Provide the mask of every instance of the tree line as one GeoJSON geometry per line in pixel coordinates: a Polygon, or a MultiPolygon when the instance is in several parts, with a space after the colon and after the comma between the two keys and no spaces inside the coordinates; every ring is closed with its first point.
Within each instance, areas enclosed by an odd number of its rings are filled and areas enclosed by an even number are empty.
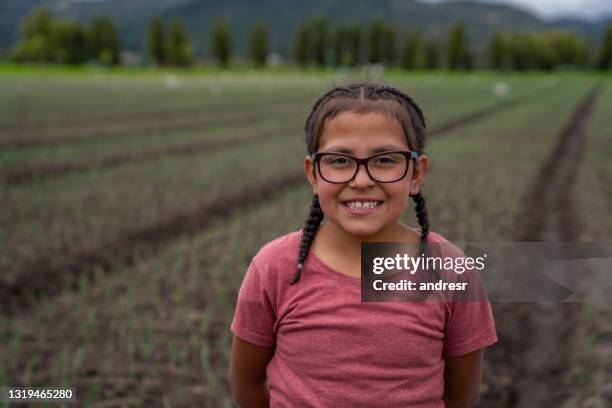
{"type": "Polygon", "coordinates": [[[96,17],[88,28],[75,21],[67,19],[55,19],[44,9],[36,9],[21,22],[21,32],[20,40],[10,52],[10,58],[15,61],[20,62],[55,63],[60,64],[81,64],[92,59],[108,65],[114,65],[119,63],[120,47],[117,30],[112,19],[108,17],[96,17]]]}
{"type": "MultiPolygon", "coordinates": [[[[612,23],[607,29],[598,48],[578,34],[567,31],[551,31],[540,33],[506,33],[499,30],[492,35],[484,53],[478,55],[472,48],[466,28],[461,22],[450,27],[444,38],[427,36],[414,29],[403,31],[381,19],[374,19],[368,23],[332,24],[323,16],[315,16],[302,21],[297,28],[293,40],[292,60],[300,66],[351,66],[363,64],[378,64],[405,69],[433,69],[470,70],[480,66],[501,70],[550,70],[561,67],[612,69],[612,23]]],[[[8,55],[13,61],[66,64],[80,64],[93,61],[105,65],[116,65],[120,63],[121,46],[118,31],[112,18],[104,16],[93,19],[89,27],[72,20],[54,18],[44,9],[38,8],[22,20],[20,40],[8,55]]],[[[159,66],[191,66],[195,61],[195,50],[180,18],[173,18],[166,27],[160,17],[152,17],[147,28],[145,53],[148,63],[159,66]]],[[[216,18],[209,32],[209,52],[222,67],[230,66],[234,52],[231,28],[227,18],[216,18]]],[[[267,22],[261,21],[253,24],[248,31],[248,57],[256,67],[265,66],[270,50],[267,22]]]]}

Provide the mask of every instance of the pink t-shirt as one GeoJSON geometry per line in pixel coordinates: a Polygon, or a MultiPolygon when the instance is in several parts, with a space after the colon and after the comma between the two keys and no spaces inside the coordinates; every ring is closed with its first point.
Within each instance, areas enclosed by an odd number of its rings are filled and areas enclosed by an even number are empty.
{"type": "MultiPolygon", "coordinates": [[[[267,367],[267,381],[271,407],[443,407],[444,371],[444,357],[460,356],[495,343],[497,339],[490,303],[484,302],[361,302],[361,280],[336,271],[324,263],[310,250],[307,256],[300,281],[294,285],[289,284],[296,271],[298,252],[302,229],[279,237],[264,245],[253,259],[246,273],[240,289],[231,329],[235,335],[251,343],[262,346],[275,346],[274,354],[267,367]]],[[[431,231],[428,236],[428,242],[449,242],[431,231]]]]}

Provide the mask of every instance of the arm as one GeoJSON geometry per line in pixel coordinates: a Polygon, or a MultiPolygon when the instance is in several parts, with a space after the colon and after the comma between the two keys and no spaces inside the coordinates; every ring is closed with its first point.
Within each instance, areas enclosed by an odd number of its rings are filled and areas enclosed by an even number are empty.
{"type": "Polygon", "coordinates": [[[480,388],[482,373],[483,349],[480,349],[461,356],[446,358],[444,377],[445,382],[443,399],[447,408],[468,408],[475,407],[479,400],[480,388]]]}
{"type": "Polygon", "coordinates": [[[264,347],[255,345],[244,340],[234,335],[232,343],[230,359],[229,380],[232,394],[240,407],[268,407],[269,403],[269,397],[266,385],[266,367],[272,356],[274,351],[274,347],[264,347]]]}

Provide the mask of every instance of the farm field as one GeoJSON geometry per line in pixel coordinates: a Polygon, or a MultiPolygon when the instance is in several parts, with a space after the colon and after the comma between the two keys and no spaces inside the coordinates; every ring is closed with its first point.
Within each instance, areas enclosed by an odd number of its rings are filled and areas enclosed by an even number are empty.
{"type": "MultiPolygon", "coordinates": [[[[252,256],[269,240],[302,227],[309,208],[311,192],[301,170],[305,149],[302,124],[317,95],[342,79],[335,76],[302,76],[230,75],[207,78],[173,76],[92,78],[9,74],[0,77],[0,178],[1,182],[0,293],[3,297],[0,323],[0,384],[45,384],[76,386],[82,405],[119,406],[232,406],[226,379],[231,334],[229,328],[238,288],[252,256]]],[[[433,164],[424,188],[432,229],[451,240],[511,241],[519,234],[527,194],[576,109],[595,85],[602,87],[584,129],[584,150],[578,164],[575,188],[582,239],[609,240],[612,229],[612,170],[608,158],[612,145],[607,131],[612,95],[611,81],[585,74],[506,75],[484,74],[470,75],[389,75],[381,79],[407,91],[423,107],[432,134],[425,149],[433,164]],[[510,91],[504,98],[494,94],[502,80],[510,91]],[[468,121],[460,120],[480,111],[486,112],[468,121]]],[[[569,390],[552,402],[569,406],[604,406],[609,396],[611,366],[591,367],[608,349],[603,342],[612,331],[593,318],[593,310],[582,304],[572,320],[558,321],[560,334],[579,328],[561,351],[569,357],[564,375],[541,384],[543,388],[562,385],[569,390]],[[590,372],[604,379],[591,382],[590,372]]],[[[493,304],[500,341],[487,352],[481,407],[514,406],[527,388],[518,380],[522,361],[529,355],[530,343],[521,337],[522,322],[528,322],[530,305],[493,304]]],[[[403,216],[406,223],[417,225],[411,208],[403,216]]]]}
{"type": "MultiPolygon", "coordinates": [[[[600,241],[609,241],[612,234],[612,165],[609,154],[612,150],[612,139],[608,123],[610,119],[610,106],[612,106],[612,88],[608,86],[602,90],[599,103],[594,107],[591,119],[586,129],[586,142],[583,149],[583,163],[577,174],[574,208],[579,218],[584,221],[581,237],[585,240],[600,241]]],[[[599,305],[584,304],[581,310],[579,324],[575,327],[576,333],[573,339],[572,376],[581,389],[565,406],[604,406],[610,403],[612,392],[610,381],[612,377],[612,347],[612,309],[609,304],[599,305]]]]}
{"type": "MultiPolygon", "coordinates": [[[[1,281],[17,292],[24,279],[28,279],[32,288],[40,286],[31,282],[31,271],[53,268],[57,270],[74,269],[65,264],[85,251],[98,253],[121,237],[138,234],[149,226],[161,224],[183,212],[196,212],[199,207],[252,184],[255,173],[260,181],[291,167],[299,172],[303,155],[301,127],[311,103],[326,86],[325,78],[298,80],[295,90],[287,89],[293,83],[286,79],[273,88],[267,79],[259,82],[247,77],[234,83],[227,79],[203,81],[205,86],[227,86],[229,103],[219,96],[207,96],[226,108],[224,115],[235,116],[210,127],[203,123],[187,132],[174,132],[169,125],[157,134],[139,133],[136,126],[114,135],[100,134],[106,126],[124,126],[109,117],[105,124],[94,126],[82,139],[79,132],[72,135],[80,140],[66,140],[65,133],[70,125],[49,130],[53,137],[38,137],[38,142],[24,146],[5,146],[0,155],[0,176],[7,186],[0,199],[4,229],[0,238],[0,267],[6,271],[1,281]],[[264,111],[252,94],[262,94],[271,100],[290,93],[298,100],[291,116],[264,111]],[[245,88],[246,102],[236,102],[236,88],[245,88]],[[247,111],[258,109],[256,119],[247,111]]],[[[443,82],[434,76],[414,80],[415,95],[421,91],[432,129],[457,120],[468,114],[500,103],[491,89],[495,79],[459,78],[443,82]],[[465,89],[474,89],[469,98],[461,97],[465,89]]],[[[512,94],[533,94],[534,89],[550,87],[550,80],[517,82],[512,94]]],[[[142,105],[159,95],[148,80],[143,80],[142,105]]],[[[23,141],[23,134],[14,129],[4,131],[3,140],[23,141]]],[[[94,81],[82,90],[88,97],[82,102],[86,107],[93,91],[102,85],[94,81]]],[[[7,98],[19,99],[20,94],[8,85],[7,98]]],[[[206,94],[208,87],[198,88],[196,83],[188,92],[206,94]]],[[[37,99],[41,110],[47,112],[54,109],[50,98],[46,107],[37,99]]],[[[135,125],[148,126],[149,119],[140,117],[135,125]]],[[[56,273],[47,272],[45,277],[63,278],[56,273]]],[[[50,79],[50,89],[58,89],[59,85],[50,79]]],[[[210,115],[204,108],[200,116],[210,115]]],[[[219,119],[217,113],[209,119],[219,119]]]]}

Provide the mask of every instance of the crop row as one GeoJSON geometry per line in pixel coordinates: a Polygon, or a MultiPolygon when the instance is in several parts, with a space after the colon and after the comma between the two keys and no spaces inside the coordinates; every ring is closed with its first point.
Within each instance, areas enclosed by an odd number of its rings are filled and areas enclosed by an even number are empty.
{"type": "MultiPolygon", "coordinates": [[[[79,249],[91,247],[137,228],[155,224],[180,208],[188,208],[206,200],[203,196],[216,196],[252,182],[252,174],[264,177],[272,175],[292,161],[294,165],[301,160],[298,143],[300,138],[280,133],[279,137],[246,139],[237,145],[218,150],[204,149],[198,153],[182,148],[178,156],[164,154],[163,148],[154,154],[155,160],[127,162],[118,167],[99,168],[85,173],[69,175],[61,179],[10,188],[3,195],[0,203],[6,227],[0,237],[4,245],[0,255],[0,264],[7,272],[4,279],[9,282],[20,277],[29,270],[37,268],[37,259],[58,259],[78,253],[79,249]]],[[[95,156],[89,161],[95,164],[95,156]]]]}
{"type": "Polygon", "coordinates": [[[85,160],[90,161],[102,160],[131,153],[135,154],[152,149],[158,150],[188,143],[194,143],[217,139],[230,138],[240,135],[253,134],[260,134],[264,132],[271,132],[289,128],[298,129],[300,125],[292,120],[299,111],[295,107],[284,108],[285,113],[278,112],[273,115],[254,114],[248,111],[244,111],[244,119],[211,123],[200,120],[195,123],[188,123],[183,126],[170,126],[166,123],[157,128],[150,127],[144,131],[139,130],[100,137],[88,135],[77,143],[59,143],[41,144],[25,149],[4,149],[0,156],[0,168],[2,173],[6,174],[25,168],[40,166],[52,166],[59,163],[71,163],[85,160]],[[250,125],[245,126],[245,122],[250,125]]]}
{"type": "MultiPolygon", "coordinates": [[[[181,144],[197,141],[202,133],[221,132],[222,128],[229,132],[240,132],[245,123],[252,125],[259,122],[283,122],[301,124],[307,114],[308,104],[305,100],[291,104],[274,102],[272,98],[254,106],[250,104],[236,104],[217,107],[213,110],[196,116],[190,113],[185,117],[164,116],[147,120],[143,118],[135,122],[111,121],[101,126],[71,129],[65,126],[36,134],[24,134],[0,141],[3,148],[0,154],[0,170],[6,179],[15,173],[29,173],[32,167],[45,168],[69,168],[72,160],[110,160],[117,161],[114,156],[141,156],[140,151],[153,148],[157,150],[167,141],[171,151],[172,144],[177,142],[181,144]],[[25,151],[19,147],[29,147],[25,151]]],[[[477,82],[476,90],[467,85],[468,92],[475,92],[472,96],[459,95],[452,86],[450,90],[439,88],[424,94],[422,105],[426,112],[430,131],[440,130],[440,126],[464,117],[472,112],[486,111],[504,105],[506,100],[498,102],[486,85],[477,82]]],[[[531,80],[529,89],[532,94],[534,89],[542,88],[544,83],[531,80]]],[[[514,91],[513,101],[527,99],[520,92],[514,91]]],[[[529,88],[523,84],[517,88],[529,88]]]]}
{"type": "MultiPolygon", "coordinates": [[[[608,298],[612,285],[609,273],[612,263],[610,259],[594,262],[599,280],[600,292],[592,302],[582,304],[580,319],[573,329],[575,336],[572,343],[573,348],[569,358],[571,369],[567,376],[576,391],[570,405],[577,406],[586,406],[590,404],[604,406],[610,402],[609,384],[612,377],[612,351],[609,346],[612,329],[612,310],[608,298]]],[[[582,163],[575,184],[574,206],[575,210],[574,217],[582,222],[581,239],[585,241],[612,241],[612,162],[609,157],[612,150],[612,139],[610,135],[610,108],[612,104],[612,81],[608,80],[603,83],[604,87],[587,126],[587,139],[583,154],[582,163]]]]}
{"type": "MultiPolygon", "coordinates": [[[[100,87],[107,84],[101,80],[91,80],[66,95],[64,91],[56,89],[57,83],[49,89],[50,84],[33,82],[28,88],[25,83],[19,88],[13,89],[11,79],[7,78],[2,81],[6,91],[0,98],[0,103],[11,102],[0,110],[0,129],[4,129],[5,136],[27,134],[33,131],[47,131],[53,128],[70,129],[105,125],[109,121],[113,123],[135,122],[158,117],[178,118],[201,115],[211,111],[221,112],[231,106],[250,105],[261,106],[261,103],[284,102],[315,99],[318,90],[322,90],[329,81],[320,80],[307,87],[302,84],[269,85],[254,84],[238,80],[237,83],[243,85],[238,93],[236,84],[216,85],[214,77],[193,83],[180,89],[170,89],[142,88],[135,91],[132,86],[122,86],[112,90],[113,98],[103,105],[88,106],[88,99],[104,100],[105,93],[100,87]],[[37,105],[30,102],[31,98],[40,98],[46,94],[47,107],[42,101],[37,105]],[[34,94],[30,89],[37,89],[34,94]]],[[[443,83],[432,77],[398,78],[396,83],[411,93],[418,101],[426,106],[444,100],[448,107],[461,106],[460,102],[472,97],[481,102],[492,101],[496,98],[491,89],[496,79],[475,77],[466,81],[462,78],[448,80],[443,83]]],[[[508,82],[510,93],[519,93],[529,89],[525,81],[515,81],[508,82]]],[[[71,88],[71,83],[64,79],[67,90],[71,88]]]]}
{"type": "MultiPolygon", "coordinates": [[[[231,335],[229,328],[238,288],[250,259],[265,242],[302,226],[308,210],[311,191],[305,184],[281,192],[272,199],[246,207],[195,236],[180,238],[154,254],[143,252],[133,266],[118,266],[106,277],[101,270],[92,282],[84,274],[78,291],[66,290],[63,296],[45,301],[30,314],[4,318],[0,348],[4,370],[0,375],[1,383],[72,385],[79,387],[83,395],[93,401],[126,401],[130,397],[143,404],[154,403],[164,396],[173,405],[185,405],[198,400],[208,406],[230,405],[226,380],[231,335]]],[[[547,98],[507,111],[455,131],[447,137],[431,140],[427,148],[433,164],[424,190],[433,230],[450,239],[481,240],[512,240],[523,195],[554,143],[558,132],[565,123],[554,119],[570,116],[580,96],[584,94],[590,84],[583,80],[574,80],[550,93],[547,98]]],[[[299,171],[302,155],[296,154],[291,159],[277,165],[284,172],[299,171]]],[[[486,377],[485,382],[493,394],[502,387],[496,378],[486,377]]],[[[414,212],[408,209],[403,220],[415,226],[414,212]]],[[[500,374],[494,367],[487,367],[485,373],[500,374]]],[[[227,161],[232,157],[229,152],[221,156],[227,161]]],[[[295,145],[284,145],[290,149],[304,149],[295,145]]]]}
{"type": "Polygon", "coordinates": [[[126,111],[145,112],[150,109],[163,109],[171,112],[173,108],[168,102],[168,98],[174,99],[182,106],[192,106],[211,100],[243,101],[248,102],[254,97],[266,97],[271,92],[277,95],[289,95],[296,92],[307,93],[321,84],[321,78],[314,78],[310,80],[288,81],[276,77],[267,79],[262,77],[255,79],[236,77],[228,81],[219,76],[190,77],[186,76],[153,76],[149,78],[129,76],[68,76],[5,75],[2,80],[4,92],[0,98],[0,115],[5,121],[13,114],[25,114],[28,122],[44,122],[55,117],[89,119],[102,118],[122,113],[126,111]],[[75,101],[80,102],[75,107],[75,101]]]}

